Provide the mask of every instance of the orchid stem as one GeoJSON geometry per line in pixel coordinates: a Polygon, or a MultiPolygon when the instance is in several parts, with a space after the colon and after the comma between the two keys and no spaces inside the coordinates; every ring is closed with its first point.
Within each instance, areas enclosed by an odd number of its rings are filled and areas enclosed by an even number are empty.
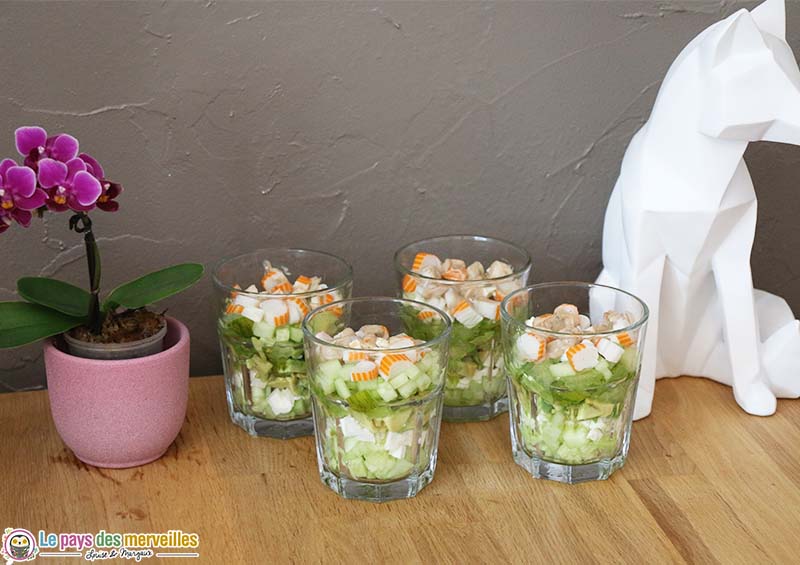
{"type": "Polygon", "coordinates": [[[99,294],[101,274],[101,267],[99,250],[92,229],[92,222],[88,215],[84,212],[79,212],[72,217],[70,221],[70,227],[77,233],[83,233],[90,281],[90,293],[91,295],[88,314],[88,327],[93,334],[97,334],[101,333],[102,327],[102,318],[100,309],[99,294]]]}

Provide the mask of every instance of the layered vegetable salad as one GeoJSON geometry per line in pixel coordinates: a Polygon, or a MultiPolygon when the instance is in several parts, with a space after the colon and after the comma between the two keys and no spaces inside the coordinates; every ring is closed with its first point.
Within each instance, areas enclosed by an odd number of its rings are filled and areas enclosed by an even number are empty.
{"type": "MultiPolygon", "coordinates": [[[[357,330],[347,328],[332,336],[323,330],[316,333],[316,338],[330,346],[321,345],[314,348],[315,361],[312,366],[311,384],[314,388],[315,414],[320,455],[326,467],[335,474],[362,481],[391,481],[424,471],[430,465],[437,438],[441,396],[436,393],[442,385],[444,368],[440,353],[434,349],[419,347],[425,342],[403,333],[390,336],[387,328],[381,325],[366,325],[357,330]]],[[[315,330],[321,329],[322,324],[317,322],[315,330]]]]}
{"type": "MultiPolygon", "coordinates": [[[[444,405],[449,406],[474,406],[493,402],[506,394],[506,382],[500,345],[499,305],[505,295],[521,287],[524,281],[509,279],[514,273],[512,266],[501,260],[494,261],[487,267],[478,261],[467,265],[463,260],[450,258],[443,260],[431,253],[418,253],[411,268],[414,274],[405,274],[402,280],[403,298],[419,301],[441,309],[450,314],[453,323],[449,360],[444,392],[444,405]]],[[[416,337],[422,337],[437,331],[435,318],[427,311],[410,308],[405,317],[409,332],[416,337]]]]}
{"type": "Polygon", "coordinates": [[[265,261],[260,288],[253,284],[243,290],[237,285],[227,300],[224,312],[219,319],[218,328],[223,346],[223,360],[235,411],[267,420],[289,420],[308,417],[311,411],[309,390],[303,344],[302,320],[311,309],[340,299],[336,291],[326,292],[327,287],[319,277],[300,275],[291,282],[285,272],[265,261]]]}
{"type": "Polygon", "coordinates": [[[562,304],[554,312],[533,317],[526,322],[530,330],[515,337],[508,348],[512,403],[515,419],[515,435],[527,453],[549,461],[567,464],[586,464],[613,457],[620,452],[626,431],[638,374],[637,332],[622,331],[633,323],[632,314],[607,311],[595,325],[572,304],[562,304]]]}

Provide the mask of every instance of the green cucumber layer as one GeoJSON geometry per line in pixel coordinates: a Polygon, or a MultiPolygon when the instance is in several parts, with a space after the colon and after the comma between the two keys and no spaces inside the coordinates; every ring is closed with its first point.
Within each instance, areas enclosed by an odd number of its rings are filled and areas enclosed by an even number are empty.
{"type": "Polygon", "coordinates": [[[235,409],[245,414],[269,420],[292,420],[310,416],[310,394],[302,341],[302,330],[299,323],[278,328],[262,323],[254,323],[243,315],[225,315],[219,322],[219,332],[223,347],[226,377],[230,385],[235,409]],[[275,389],[294,398],[289,410],[285,411],[285,404],[279,414],[274,411],[268,399],[275,389]]]}
{"type": "Polygon", "coordinates": [[[621,451],[623,439],[629,428],[636,383],[638,352],[632,347],[625,350],[619,362],[612,364],[602,361],[593,369],[578,372],[561,370],[562,363],[558,360],[548,360],[538,363],[522,363],[510,368],[511,380],[511,405],[515,417],[516,435],[527,453],[552,462],[567,464],[586,464],[613,457],[621,451]]]}

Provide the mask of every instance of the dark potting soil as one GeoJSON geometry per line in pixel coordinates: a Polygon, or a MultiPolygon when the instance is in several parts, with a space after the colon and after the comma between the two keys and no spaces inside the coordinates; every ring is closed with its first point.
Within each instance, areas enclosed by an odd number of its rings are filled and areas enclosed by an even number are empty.
{"type": "Polygon", "coordinates": [[[150,337],[158,333],[166,325],[166,320],[163,314],[154,313],[144,309],[128,310],[117,313],[109,313],[104,321],[101,333],[97,335],[92,333],[85,325],[75,328],[69,332],[70,336],[79,340],[91,343],[126,343],[136,341],[150,337]]]}

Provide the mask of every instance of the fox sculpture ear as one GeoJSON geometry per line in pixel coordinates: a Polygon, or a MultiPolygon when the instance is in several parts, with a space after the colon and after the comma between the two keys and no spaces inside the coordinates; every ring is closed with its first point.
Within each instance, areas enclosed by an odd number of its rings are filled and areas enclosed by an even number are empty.
{"type": "Polygon", "coordinates": [[[712,64],[716,66],[723,63],[733,56],[741,54],[751,54],[768,48],[751,14],[743,8],[723,22],[723,28],[713,49],[712,64]]]}
{"type": "Polygon", "coordinates": [[[751,11],[751,15],[759,29],[776,37],[785,41],[786,20],[785,13],[785,4],[784,0],[766,0],[751,11]]]}

